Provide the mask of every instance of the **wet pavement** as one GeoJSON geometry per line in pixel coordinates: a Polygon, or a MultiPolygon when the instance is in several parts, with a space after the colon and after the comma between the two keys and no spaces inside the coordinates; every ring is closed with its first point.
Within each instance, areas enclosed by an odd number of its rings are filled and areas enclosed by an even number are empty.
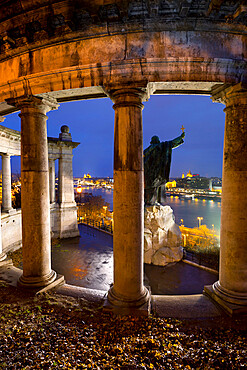
{"type": "MultiPolygon", "coordinates": [[[[87,288],[96,289],[107,291],[113,281],[113,236],[84,225],[79,225],[80,237],[63,240],[57,245],[52,247],[52,268],[58,273],[64,275],[67,283],[87,288]]],[[[184,295],[202,293],[204,285],[209,285],[218,280],[218,276],[214,274],[183,262],[172,264],[165,267],[144,264],[145,279],[144,280],[145,284],[150,286],[152,294],[184,295]]]]}
{"type": "Polygon", "coordinates": [[[215,274],[190,265],[180,261],[180,262],[168,265],[164,267],[160,266],[150,265],[144,264],[145,280],[145,285],[150,285],[152,294],[159,295],[159,294],[174,295],[178,295],[201,294],[205,285],[210,285],[218,280],[218,276],[215,274]]]}
{"type": "Polygon", "coordinates": [[[57,246],[52,246],[52,268],[58,273],[64,275],[67,283],[93,289],[108,290],[113,280],[113,246],[112,235],[107,234],[98,230],[79,224],[80,237],[61,240],[61,243],[57,246]]]}

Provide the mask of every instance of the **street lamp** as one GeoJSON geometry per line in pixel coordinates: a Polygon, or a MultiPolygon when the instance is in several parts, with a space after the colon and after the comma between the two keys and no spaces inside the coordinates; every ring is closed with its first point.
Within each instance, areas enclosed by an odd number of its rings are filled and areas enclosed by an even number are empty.
{"type": "Polygon", "coordinates": [[[197,217],[198,221],[198,228],[202,227],[201,226],[201,222],[203,219],[203,217],[197,217]]]}
{"type": "Polygon", "coordinates": [[[81,185],[79,185],[76,189],[77,194],[81,195],[80,196],[80,204],[81,202],[81,196],[83,189],[81,185]]]}
{"type": "Polygon", "coordinates": [[[185,226],[183,224],[184,220],[183,219],[179,220],[181,221],[181,226],[185,226]]]}
{"type": "Polygon", "coordinates": [[[106,215],[107,209],[109,207],[106,206],[101,207],[103,208],[104,212],[105,213],[101,213],[102,217],[102,228],[105,228],[106,215]]]}

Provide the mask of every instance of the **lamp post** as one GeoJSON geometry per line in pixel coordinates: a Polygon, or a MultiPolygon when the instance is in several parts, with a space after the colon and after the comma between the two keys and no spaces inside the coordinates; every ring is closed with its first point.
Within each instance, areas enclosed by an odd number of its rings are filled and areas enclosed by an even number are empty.
{"type": "Polygon", "coordinates": [[[202,227],[201,226],[201,222],[203,219],[203,217],[197,217],[198,221],[198,228],[202,227]]]}
{"type": "Polygon", "coordinates": [[[76,189],[77,194],[81,195],[80,196],[79,198],[80,200],[80,205],[81,203],[81,198],[82,190],[83,190],[81,185],[79,185],[76,189]]]}
{"type": "Polygon", "coordinates": [[[103,208],[104,212],[102,214],[103,218],[102,216],[102,228],[105,228],[105,224],[106,216],[107,208],[109,207],[106,206],[101,207],[103,208]]]}

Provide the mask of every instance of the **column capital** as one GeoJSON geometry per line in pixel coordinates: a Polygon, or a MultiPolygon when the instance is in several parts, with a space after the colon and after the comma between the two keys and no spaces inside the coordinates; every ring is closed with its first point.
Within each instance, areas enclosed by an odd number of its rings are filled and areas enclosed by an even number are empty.
{"type": "Polygon", "coordinates": [[[12,156],[8,153],[2,153],[0,154],[2,157],[9,158],[12,156]]]}
{"type": "Polygon", "coordinates": [[[55,160],[59,158],[48,157],[48,161],[52,163],[55,163],[55,160]]]}
{"type": "Polygon", "coordinates": [[[219,87],[213,88],[211,93],[213,102],[217,102],[222,103],[226,105],[226,108],[235,105],[235,106],[240,105],[247,105],[247,86],[242,83],[239,83],[235,85],[226,84],[222,85],[219,87]]]}
{"type": "Polygon", "coordinates": [[[14,106],[20,109],[27,108],[32,108],[37,109],[41,113],[45,114],[50,111],[52,110],[56,110],[59,106],[59,105],[55,99],[51,97],[41,97],[30,95],[25,95],[27,96],[22,96],[20,97],[7,99],[6,102],[10,105],[14,106]]]}
{"type": "Polygon", "coordinates": [[[148,100],[150,95],[149,93],[149,89],[146,87],[127,86],[109,87],[109,86],[104,88],[105,92],[112,101],[113,101],[114,105],[113,107],[114,109],[119,106],[137,106],[141,108],[143,107],[142,102],[148,100]]]}

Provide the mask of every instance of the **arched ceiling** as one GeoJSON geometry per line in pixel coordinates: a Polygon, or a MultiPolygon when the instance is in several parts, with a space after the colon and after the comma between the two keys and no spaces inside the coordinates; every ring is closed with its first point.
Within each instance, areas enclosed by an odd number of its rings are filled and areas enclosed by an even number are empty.
{"type": "Polygon", "coordinates": [[[246,69],[247,49],[246,45],[247,21],[247,1],[235,0],[97,0],[1,0],[0,5],[0,114],[4,115],[16,109],[6,104],[5,99],[27,94],[40,95],[48,93],[60,101],[95,98],[107,96],[106,90],[115,87],[133,84],[140,87],[147,87],[150,94],[189,93],[210,94],[213,87],[218,84],[246,83],[247,79],[246,69]]]}

